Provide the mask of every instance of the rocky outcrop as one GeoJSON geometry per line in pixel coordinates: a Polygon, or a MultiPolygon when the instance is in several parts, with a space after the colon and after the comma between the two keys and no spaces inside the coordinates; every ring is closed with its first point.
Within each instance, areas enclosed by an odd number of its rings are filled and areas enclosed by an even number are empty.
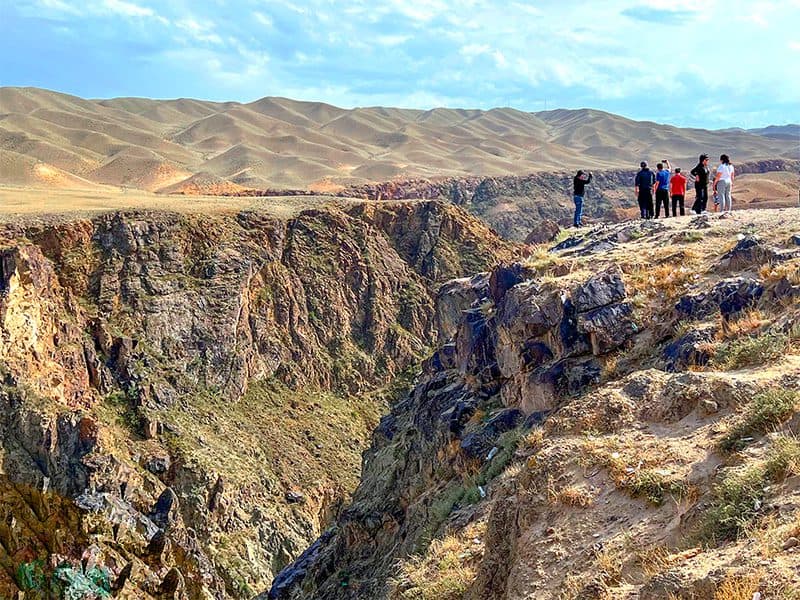
{"type": "Polygon", "coordinates": [[[447,306],[436,310],[449,316],[455,313],[454,304],[461,310],[461,319],[453,338],[428,362],[419,385],[382,420],[364,460],[362,482],[351,505],[337,523],[304,559],[283,572],[268,598],[385,598],[387,578],[396,560],[425,544],[454,509],[469,512],[491,477],[491,471],[510,459],[514,432],[536,426],[565,399],[598,383],[601,370],[595,357],[622,347],[636,331],[620,269],[605,270],[574,286],[549,285],[534,279],[522,264],[496,267],[489,276],[488,296],[475,294],[475,280],[455,280],[442,288],[437,303],[447,306]],[[472,297],[472,308],[462,308],[472,297]]]}
{"type": "Polygon", "coordinates": [[[18,520],[10,525],[0,563],[12,575],[0,584],[0,595],[17,595],[16,568],[56,556],[78,565],[87,547],[96,547],[96,563],[121,590],[149,598],[250,598],[322,531],[351,492],[360,453],[382,397],[354,401],[355,395],[381,387],[415,362],[435,339],[433,294],[444,280],[488,267],[511,249],[472,217],[445,203],[410,202],[304,211],[287,220],[252,211],[220,216],[140,212],[108,213],[84,220],[21,221],[3,226],[0,235],[0,360],[4,481],[0,495],[23,494],[41,523],[18,520]],[[47,501],[55,508],[36,508],[47,501]]]}

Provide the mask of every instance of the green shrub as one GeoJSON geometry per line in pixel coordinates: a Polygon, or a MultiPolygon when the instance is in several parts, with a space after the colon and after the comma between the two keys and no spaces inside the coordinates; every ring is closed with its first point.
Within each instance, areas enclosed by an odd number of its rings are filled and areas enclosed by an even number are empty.
{"type": "Polygon", "coordinates": [[[750,402],[741,416],[720,442],[720,448],[726,452],[730,452],[742,449],[746,444],[746,438],[754,435],[767,433],[770,429],[777,426],[792,415],[800,399],[800,395],[796,390],[780,389],[774,389],[765,391],[755,396],[750,402]]]}
{"type": "Polygon", "coordinates": [[[766,495],[768,486],[800,471],[800,441],[793,437],[781,436],[773,440],[763,461],[756,464],[730,469],[723,479],[714,487],[712,504],[705,512],[699,532],[699,540],[712,544],[734,539],[760,514],[766,495]]]}
{"type": "Polygon", "coordinates": [[[670,477],[655,470],[651,470],[645,469],[640,471],[629,481],[624,485],[633,497],[641,497],[645,498],[654,505],[659,506],[669,497],[680,499],[687,495],[688,487],[684,480],[670,477]]]}
{"type": "Polygon", "coordinates": [[[785,354],[789,346],[789,337],[782,333],[767,332],[756,336],[748,336],[731,340],[720,345],[712,361],[712,366],[722,370],[728,370],[737,369],[749,366],[760,365],[779,359],[785,354]]]}

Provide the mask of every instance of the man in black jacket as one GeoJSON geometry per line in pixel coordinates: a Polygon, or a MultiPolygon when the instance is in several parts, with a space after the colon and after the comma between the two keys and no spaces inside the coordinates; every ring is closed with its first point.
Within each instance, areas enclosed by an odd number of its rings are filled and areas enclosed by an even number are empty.
{"type": "Polygon", "coordinates": [[[587,175],[583,170],[578,170],[576,175],[573,179],[573,188],[575,208],[573,225],[577,228],[582,226],[582,214],[585,190],[585,185],[589,184],[592,180],[592,174],[590,171],[587,175]]]}
{"type": "Polygon", "coordinates": [[[640,164],[641,170],[636,174],[635,181],[635,190],[642,219],[649,219],[653,217],[654,209],[653,197],[656,179],[655,174],[650,171],[646,162],[642,161],[640,164]]]}
{"type": "Polygon", "coordinates": [[[698,164],[689,172],[695,177],[694,182],[696,194],[696,199],[691,209],[697,214],[700,214],[706,211],[708,198],[708,185],[709,181],[708,154],[700,154],[698,164]]]}

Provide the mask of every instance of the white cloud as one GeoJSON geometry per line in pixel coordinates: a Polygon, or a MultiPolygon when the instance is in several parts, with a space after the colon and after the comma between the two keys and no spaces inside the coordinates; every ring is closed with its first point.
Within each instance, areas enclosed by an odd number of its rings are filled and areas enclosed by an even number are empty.
{"type": "Polygon", "coordinates": [[[152,9],[122,0],[103,0],[102,6],[109,11],[122,16],[131,17],[152,17],[156,15],[152,9]]]}
{"type": "Polygon", "coordinates": [[[175,23],[176,27],[190,35],[192,39],[204,43],[220,45],[224,42],[218,34],[214,32],[214,24],[206,22],[202,23],[191,17],[179,20],[175,23]]]}
{"type": "Polygon", "coordinates": [[[380,35],[376,37],[374,41],[378,44],[382,46],[395,46],[400,45],[408,41],[412,37],[409,35],[402,35],[397,34],[393,35],[380,35]]]}
{"type": "Polygon", "coordinates": [[[790,49],[796,51],[800,51],[800,41],[792,41],[788,43],[789,50],[790,49]]]}
{"type": "Polygon", "coordinates": [[[273,27],[274,23],[273,19],[268,15],[257,11],[253,13],[254,18],[261,24],[269,28],[273,27]]]}

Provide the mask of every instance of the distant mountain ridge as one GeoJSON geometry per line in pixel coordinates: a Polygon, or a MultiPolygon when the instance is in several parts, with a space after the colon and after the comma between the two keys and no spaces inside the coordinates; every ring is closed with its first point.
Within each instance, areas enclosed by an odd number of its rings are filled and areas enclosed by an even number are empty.
{"type": "Polygon", "coordinates": [[[91,100],[42,89],[0,87],[0,183],[70,187],[102,185],[124,186],[153,191],[197,193],[244,188],[296,188],[335,192],[354,185],[399,180],[461,176],[501,176],[580,168],[630,168],[643,159],[654,161],[666,156],[688,165],[700,151],[715,155],[725,151],[737,161],[798,157],[798,125],[772,126],[757,130],[712,131],[635,121],[593,109],[557,110],[529,113],[510,108],[417,110],[380,107],[345,109],[322,103],[267,97],[250,103],[134,98],[91,100]]]}

